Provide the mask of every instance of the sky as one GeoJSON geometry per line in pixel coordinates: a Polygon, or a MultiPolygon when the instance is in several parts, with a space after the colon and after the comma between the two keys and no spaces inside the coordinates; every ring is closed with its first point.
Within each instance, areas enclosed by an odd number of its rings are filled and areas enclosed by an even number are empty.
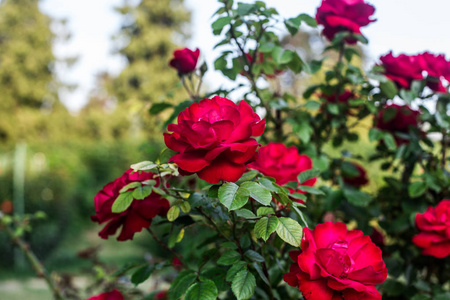
{"type": "MultiPolygon", "coordinates": [[[[63,101],[70,110],[76,112],[87,102],[89,91],[95,87],[95,77],[99,72],[106,71],[117,75],[126,64],[123,58],[115,53],[115,44],[111,37],[119,30],[122,20],[120,15],[113,8],[121,4],[124,0],[42,0],[41,5],[42,10],[53,18],[64,18],[68,21],[67,26],[72,35],[71,39],[67,42],[55,45],[55,52],[58,57],[78,55],[78,61],[71,69],[59,69],[58,74],[63,81],[79,85],[74,91],[65,92],[60,95],[63,101]]],[[[450,8],[450,0],[373,0],[368,2],[376,7],[375,17],[377,21],[362,29],[363,34],[369,39],[369,46],[365,49],[370,59],[376,62],[379,56],[387,53],[392,50],[395,55],[401,53],[414,54],[428,50],[435,53],[444,53],[450,59],[450,19],[448,15],[450,8]]],[[[207,85],[213,89],[219,87],[225,81],[221,75],[213,70],[213,62],[218,52],[211,50],[218,38],[213,36],[210,27],[213,13],[218,9],[219,5],[216,0],[185,0],[186,7],[192,12],[191,38],[185,46],[200,49],[209,67],[205,80],[207,85]]],[[[283,18],[296,17],[299,13],[307,13],[313,16],[322,0],[266,0],[267,6],[276,8],[283,18]]],[[[241,0],[241,2],[254,2],[247,0],[241,0]]]]}

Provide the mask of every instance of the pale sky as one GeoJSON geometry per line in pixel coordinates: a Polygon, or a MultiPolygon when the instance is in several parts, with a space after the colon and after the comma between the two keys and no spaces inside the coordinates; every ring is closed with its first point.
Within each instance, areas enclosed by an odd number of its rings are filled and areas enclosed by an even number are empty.
{"type": "MultiPolygon", "coordinates": [[[[41,4],[43,11],[55,18],[68,18],[68,29],[72,34],[72,38],[67,44],[57,45],[55,50],[58,56],[73,55],[79,55],[79,62],[69,70],[59,70],[60,75],[63,80],[79,85],[75,91],[62,94],[62,100],[74,112],[86,103],[88,92],[94,88],[96,74],[102,71],[106,71],[116,74],[124,67],[124,61],[120,56],[114,55],[114,43],[111,39],[112,35],[118,31],[122,21],[120,15],[114,11],[113,7],[121,4],[123,0],[44,0],[41,4]]],[[[363,34],[369,39],[369,45],[367,50],[371,59],[375,62],[379,56],[393,50],[395,54],[404,53],[413,54],[427,50],[437,53],[444,53],[450,59],[450,19],[448,15],[450,8],[450,0],[373,0],[368,2],[376,7],[375,17],[377,21],[362,29],[363,34]]],[[[186,6],[192,13],[192,38],[188,41],[186,46],[193,48],[200,48],[208,64],[209,68],[205,80],[209,87],[213,89],[218,87],[226,81],[222,76],[213,70],[213,62],[218,52],[213,52],[212,48],[217,40],[212,34],[210,27],[212,14],[218,9],[219,5],[216,0],[185,0],[186,6]]],[[[314,16],[316,9],[320,4],[321,0],[265,0],[268,6],[275,7],[283,18],[293,17],[301,13],[307,13],[314,16]]],[[[246,0],[240,2],[254,2],[246,0]]]]}

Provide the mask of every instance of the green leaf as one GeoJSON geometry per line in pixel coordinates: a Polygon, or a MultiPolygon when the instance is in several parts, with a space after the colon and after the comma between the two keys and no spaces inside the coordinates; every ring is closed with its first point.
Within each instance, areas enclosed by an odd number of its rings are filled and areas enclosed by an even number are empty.
{"type": "Polygon", "coordinates": [[[425,193],[426,189],[427,189],[427,185],[425,182],[421,181],[416,181],[418,182],[414,182],[409,185],[408,190],[409,195],[411,198],[415,198],[420,196],[425,193]]]}
{"type": "Polygon", "coordinates": [[[239,2],[238,5],[236,12],[241,16],[244,16],[250,14],[254,12],[258,9],[258,5],[254,4],[250,4],[244,3],[239,2]]]}
{"type": "Polygon", "coordinates": [[[278,235],[282,240],[291,245],[295,247],[299,247],[301,242],[302,236],[302,228],[298,222],[290,218],[284,217],[282,217],[278,219],[278,222],[276,230],[276,231],[278,235]]]}
{"type": "Polygon", "coordinates": [[[242,207],[247,203],[249,195],[249,191],[244,188],[240,188],[237,184],[231,182],[227,182],[219,188],[218,197],[221,203],[226,206],[230,210],[234,210],[238,209],[242,207]]]}
{"type": "Polygon", "coordinates": [[[397,95],[398,91],[393,81],[389,80],[380,83],[380,87],[381,91],[387,98],[391,99],[395,97],[397,95]]]}
{"type": "Polygon", "coordinates": [[[384,133],[383,138],[383,140],[389,150],[395,150],[396,148],[396,144],[395,140],[392,135],[393,134],[388,133],[384,133]]]}
{"type": "Polygon", "coordinates": [[[183,239],[185,231],[184,228],[180,228],[182,229],[177,229],[175,230],[170,234],[168,244],[169,248],[173,248],[177,242],[178,243],[181,242],[182,238],[183,239]]]}
{"type": "Polygon", "coordinates": [[[245,300],[251,298],[254,293],[254,292],[256,285],[256,280],[253,274],[251,273],[247,270],[241,270],[241,271],[237,273],[232,282],[232,286],[231,287],[234,294],[238,300],[245,300]]]}
{"type": "Polygon", "coordinates": [[[317,23],[315,19],[307,14],[303,13],[296,18],[298,18],[304,22],[308,25],[312,27],[317,27],[318,24],[317,23]]]}
{"type": "Polygon", "coordinates": [[[155,269],[154,265],[150,266],[151,265],[144,265],[136,270],[131,277],[131,282],[136,286],[148,279],[155,269]]]}
{"type": "Polygon", "coordinates": [[[372,143],[372,141],[376,141],[380,140],[383,136],[383,132],[378,129],[374,128],[371,128],[369,131],[369,139],[372,143]]]}
{"type": "Polygon", "coordinates": [[[176,278],[172,283],[169,290],[169,300],[177,300],[185,293],[189,286],[191,286],[197,277],[197,274],[190,270],[184,270],[180,272],[176,278]]]}
{"type": "Polygon", "coordinates": [[[322,190],[308,186],[302,185],[301,185],[297,188],[305,192],[310,194],[321,195],[325,195],[325,194],[322,190]]]}
{"type": "Polygon", "coordinates": [[[148,185],[144,185],[136,188],[133,192],[133,194],[132,194],[134,199],[142,200],[143,199],[150,195],[152,191],[152,186],[148,185]]]}
{"type": "Polygon", "coordinates": [[[265,260],[263,256],[262,256],[257,252],[253,250],[247,250],[244,255],[252,261],[257,262],[264,262],[265,260]]]}
{"type": "Polygon", "coordinates": [[[241,260],[241,256],[238,252],[234,251],[229,251],[227,252],[226,252],[218,259],[217,264],[221,265],[225,265],[225,266],[229,265],[233,265],[233,264],[238,262],[241,260]]]}
{"type": "Polygon", "coordinates": [[[319,109],[321,105],[321,103],[316,101],[311,100],[307,102],[304,106],[306,109],[315,110],[319,109]]]}
{"type": "Polygon", "coordinates": [[[226,275],[226,280],[231,282],[238,272],[239,272],[245,268],[245,270],[247,266],[247,262],[241,261],[239,261],[231,266],[226,275]]]}
{"type": "Polygon", "coordinates": [[[187,300],[213,300],[217,299],[218,293],[217,287],[216,286],[213,281],[209,280],[207,280],[196,283],[190,287],[187,291],[184,299],[187,300]]]}
{"type": "Polygon", "coordinates": [[[137,187],[141,186],[141,182],[137,181],[133,181],[135,182],[132,182],[123,187],[123,188],[118,192],[123,193],[131,189],[133,189],[137,187]]]}
{"type": "Polygon", "coordinates": [[[149,113],[152,115],[156,115],[165,110],[168,108],[169,108],[173,107],[173,105],[169,103],[165,102],[161,102],[163,103],[156,103],[152,104],[151,109],[150,107],[149,113]]]}
{"type": "Polygon", "coordinates": [[[247,209],[241,208],[243,209],[236,210],[235,212],[237,216],[242,218],[249,219],[254,219],[258,217],[254,214],[254,213],[247,209]]]}
{"type": "MultiPolygon", "coordinates": [[[[241,184],[241,188],[244,188],[249,191],[251,197],[258,202],[266,206],[270,204],[272,200],[272,196],[269,190],[259,184],[255,182],[248,181],[241,184]]],[[[246,200],[244,204],[247,202],[246,200]]]]}
{"type": "Polygon", "coordinates": [[[255,224],[254,231],[257,238],[261,238],[265,241],[267,241],[271,234],[276,231],[278,223],[278,218],[274,216],[269,217],[271,218],[264,217],[262,218],[255,224]]]}
{"type": "Polygon", "coordinates": [[[293,36],[298,32],[301,21],[298,17],[294,18],[291,18],[284,21],[284,23],[287,29],[292,36],[293,36]]]}
{"type": "Polygon", "coordinates": [[[179,209],[178,205],[175,205],[171,207],[167,213],[167,217],[168,221],[172,222],[177,219],[180,213],[180,207],[179,209]]]}
{"type": "Polygon", "coordinates": [[[156,168],[158,165],[150,161],[144,161],[142,162],[141,162],[131,165],[131,168],[135,171],[150,170],[156,168]]]}
{"type": "Polygon", "coordinates": [[[213,22],[211,26],[213,30],[218,30],[216,31],[222,30],[224,26],[228,25],[232,19],[232,17],[226,16],[224,17],[218,18],[217,20],[213,22]]]}
{"type": "Polygon", "coordinates": [[[131,204],[134,199],[133,198],[132,191],[128,191],[121,194],[117,197],[112,206],[111,211],[114,213],[120,213],[126,210],[131,204]]]}
{"type": "Polygon", "coordinates": [[[322,172],[318,169],[309,169],[311,170],[307,170],[300,173],[298,177],[300,184],[302,184],[308,180],[316,177],[320,175],[319,174],[322,172]]]}
{"type": "Polygon", "coordinates": [[[274,211],[272,207],[261,207],[259,208],[258,208],[257,212],[257,216],[265,216],[269,214],[274,214],[274,211]]]}
{"type": "Polygon", "coordinates": [[[372,197],[368,194],[358,190],[350,188],[346,188],[343,190],[344,194],[344,195],[348,202],[356,206],[366,207],[372,200],[372,197]]]}

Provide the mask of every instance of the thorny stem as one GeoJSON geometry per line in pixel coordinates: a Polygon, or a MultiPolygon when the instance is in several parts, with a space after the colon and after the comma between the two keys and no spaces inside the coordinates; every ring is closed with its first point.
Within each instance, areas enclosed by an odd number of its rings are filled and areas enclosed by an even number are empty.
{"type": "Polygon", "coordinates": [[[63,300],[65,299],[60,289],[47,272],[43,265],[32,251],[27,243],[23,241],[20,237],[16,236],[13,231],[8,224],[3,224],[5,230],[8,235],[11,239],[13,244],[20,248],[22,252],[23,252],[30,263],[32,267],[36,273],[37,277],[44,278],[48,286],[52,293],[55,300],[63,300]]]}
{"type": "Polygon", "coordinates": [[[181,263],[185,266],[186,265],[182,260],[180,256],[172,249],[168,247],[165,243],[161,241],[151,228],[150,227],[146,229],[158,243],[158,244],[166,250],[173,254],[176,258],[178,258],[181,263]]]}

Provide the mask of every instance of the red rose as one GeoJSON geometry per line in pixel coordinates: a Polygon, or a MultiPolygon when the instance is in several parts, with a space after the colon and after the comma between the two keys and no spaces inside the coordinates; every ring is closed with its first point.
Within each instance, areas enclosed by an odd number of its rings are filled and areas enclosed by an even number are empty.
{"type": "Polygon", "coordinates": [[[175,256],[172,261],[172,265],[174,268],[175,269],[179,271],[183,268],[183,265],[179,258],[175,256]]]}
{"type": "MultiPolygon", "coordinates": [[[[410,128],[418,128],[419,118],[420,112],[412,109],[406,105],[403,106],[395,104],[385,105],[385,107],[379,111],[378,115],[375,120],[375,127],[381,130],[389,132],[394,134],[395,132],[404,133],[408,133],[410,128]]],[[[395,140],[398,145],[408,143],[408,140],[406,140],[394,135],[395,140]]]]}
{"type": "Polygon", "coordinates": [[[379,247],[382,252],[386,252],[384,250],[385,246],[385,242],[384,237],[381,231],[376,228],[373,227],[372,229],[372,233],[370,236],[371,239],[374,244],[379,247]]]}
{"type": "Polygon", "coordinates": [[[115,234],[118,228],[122,226],[121,232],[117,239],[121,241],[133,239],[134,233],[139,232],[144,228],[148,228],[151,224],[153,218],[157,215],[165,216],[170,206],[169,202],[165,199],[161,198],[158,194],[152,192],[149,196],[141,200],[133,200],[128,209],[120,213],[113,213],[111,209],[115,200],[119,195],[121,189],[131,182],[141,182],[147,180],[153,179],[157,181],[156,187],[159,185],[159,178],[153,178],[153,173],[149,172],[136,172],[131,174],[132,169],[129,169],[120,177],[104,186],[103,188],[94,198],[95,203],[96,215],[91,217],[92,221],[97,222],[100,224],[108,222],[99,235],[102,239],[107,239],[109,235],[115,234]]]}
{"type": "Polygon", "coordinates": [[[168,299],[168,295],[167,291],[162,291],[158,292],[155,296],[155,300],[164,300],[168,299]]]}
{"type": "Polygon", "coordinates": [[[411,84],[413,80],[419,80],[423,79],[422,70],[419,60],[418,56],[412,56],[401,54],[397,57],[394,57],[390,51],[387,55],[380,57],[380,61],[381,61],[384,68],[384,73],[386,77],[395,82],[396,86],[400,88],[409,89],[411,84]]]}
{"type": "Polygon", "coordinates": [[[299,288],[306,300],[333,300],[342,299],[363,300],[382,299],[374,285],[383,283],[387,276],[387,270],[382,258],[381,250],[372,242],[369,236],[365,236],[360,230],[347,231],[346,224],[327,222],[316,226],[314,230],[305,227],[301,247],[302,251],[291,251],[291,258],[296,262],[291,265],[290,272],[283,275],[284,279],[289,285],[299,288]]]}
{"type": "Polygon", "coordinates": [[[427,72],[427,86],[436,92],[447,93],[447,88],[443,86],[442,77],[449,81],[450,81],[450,62],[446,60],[444,54],[436,55],[427,52],[418,55],[420,65],[423,70],[427,72]]]}
{"type": "MultiPolygon", "coordinates": [[[[269,144],[260,148],[257,159],[248,165],[248,167],[257,170],[266,176],[273,177],[278,185],[283,185],[289,182],[298,182],[298,177],[300,173],[313,168],[312,161],[307,155],[300,155],[297,148],[295,146],[287,147],[281,143],[269,143],[269,144]]],[[[299,185],[299,189],[301,189],[301,185],[308,186],[313,186],[317,180],[316,178],[312,178],[299,185]]]]}
{"type": "MultiPolygon", "coordinates": [[[[337,33],[344,32],[349,32],[357,34],[361,34],[360,28],[366,26],[375,20],[369,18],[375,13],[375,9],[372,5],[368,4],[363,0],[323,0],[320,7],[317,10],[316,19],[318,24],[320,24],[324,26],[323,34],[327,39],[331,41],[337,33]]],[[[352,44],[357,43],[355,39],[350,38],[345,40],[352,44]]]]}
{"type": "Polygon", "coordinates": [[[355,96],[353,92],[346,90],[336,98],[336,96],[335,94],[331,95],[321,94],[320,96],[326,100],[327,102],[334,103],[344,103],[344,104],[348,103],[348,101],[355,98],[355,96]]]}
{"type": "Polygon", "coordinates": [[[91,297],[85,300],[124,300],[124,298],[120,291],[116,290],[112,290],[114,291],[104,293],[94,296],[91,297]]]}
{"type": "Polygon", "coordinates": [[[190,73],[194,71],[196,67],[200,53],[200,52],[199,48],[194,51],[193,51],[187,48],[176,50],[175,50],[173,56],[174,54],[174,58],[171,59],[169,65],[174,68],[181,74],[185,74],[190,73]]]}
{"type": "Polygon", "coordinates": [[[415,220],[416,225],[420,232],[420,233],[414,236],[412,241],[417,246],[423,249],[422,254],[442,258],[446,257],[450,255],[450,200],[442,200],[435,208],[429,207],[426,212],[417,214],[415,220]]]}
{"type": "Polygon", "coordinates": [[[367,174],[365,169],[360,165],[352,162],[353,163],[350,163],[358,173],[359,174],[347,174],[343,172],[342,176],[344,183],[348,184],[348,185],[356,187],[360,187],[366,185],[369,181],[367,177],[367,174]]]}
{"type": "Polygon", "coordinates": [[[171,149],[179,153],[174,155],[170,160],[176,163],[181,171],[187,174],[197,173],[200,178],[210,183],[215,184],[222,180],[233,182],[237,181],[245,171],[246,165],[254,159],[259,143],[252,136],[259,136],[263,134],[265,126],[265,121],[261,119],[245,101],[241,101],[238,105],[225,98],[216,96],[211,99],[204,99],[197,103],[193,103],[178,115],[178,124],[170,124],[167,129],[173,133],[164,133],[165,144],[171,149]]]}

